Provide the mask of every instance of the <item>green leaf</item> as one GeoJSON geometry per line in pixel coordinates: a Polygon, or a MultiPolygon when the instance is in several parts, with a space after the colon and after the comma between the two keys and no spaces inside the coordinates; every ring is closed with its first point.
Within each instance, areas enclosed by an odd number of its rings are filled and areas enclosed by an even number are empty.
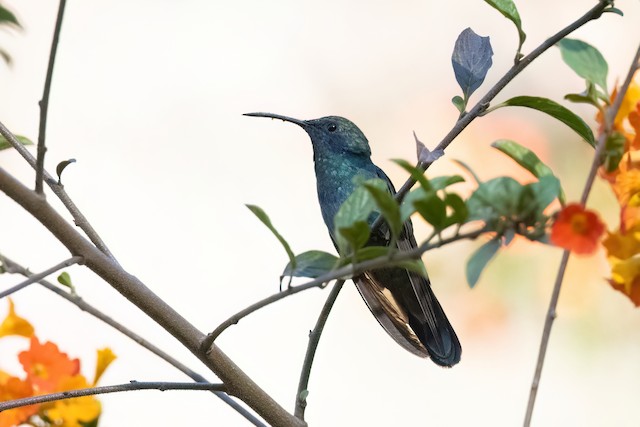
{"type": "Polygon", "coordinates": [[[471,28],[466,28],[457,38],[451,60],[454,71],[455,77],[463,92],[463,99],[467,101],[474,91],[478,89],[483,82],[489,69],[492,65],[492,59],[493,53],[490,42],[489,37],[482,37],[475,33],[471,28]]]}
{"type": "Polygon", "coordinates": [[[531,108],[549,115],[564,123],[572,129],[592,146],[595,146],[595,139],[592,131],[588,125],[578,116],[563,106],[547,98],[527,96],[520,96],[509,99],[495,108],[506,106],[517,106],[531,108]]]}
{"type": "Polygon", "coordinates": [[[508,217],[518,212],[518,208],[524,187],[524,186],[511,177],[498,177],[481,184],[474,192],[466,203],[469,210],[469,220],[484,220],[490,228],[495,226],[495,221],[500,219],[500,217],[508,217]]]}
{"type": "MultiPolygon", "coordinates": [[[[8,149],[9,148],[13,148],[11,144],[4,136],[0,135],[0,150],[8,149]]],[[[16,139],[23,145],[33,145],[32,141],[26,137],[18,135],[15,135],[16,139]]]]}
{"type": "Polygon", "coordinates": [[[281,244],[285,250],[287,254],[289,259],[289,263],[292,267],[292,270],[295,270],[296,266],[296,260],[295,256],[290,247],[288,243],[283,237],[275,228],[272,224],[270,219],[266,213],[259,207],[255,205],[246,204],[246,207],[271,231],[281,244]]]}
{"type": "Polygon", "coordinates": [[[461,97],[457,95],[450,99],[452,103],[461,114],[464,114],[466,108],[467,102],[461,97]]]}
{"type": "Polygon", "coordinates": [[[356,251],[366,244],[370,236],[370,227],[367,221],[357,221],[346,227],[342,227],[338,229],[339,235],[347,241],[348,245],[345,251],[340,253],[343,255],[356,251]]]}
{"type": "Polygon", "coordinates": [[[450,176],[441,176],[432,178],[430,181],[432,187],[435,191],[442,190],[451,185],[465,181],[463,177],[459,175],[452,175],[450,176]]]}
{"type": "Polygon", "coordinates": [[[446,213],[446,205],[444,201],[437,196],[435,192],[427,192],[424,198],[414,201],[414,205],[418,213],[430,224],[437,230],[441,230],[445,227],[446,213]]]}
{"type": "Polygon", "coordinates": [[[354,257],[357,262],[360,262],[376,258],[383,256],[389,255],[391,248],[387,246],[368,246],[360,248],[356,253],[354,257]]]}
{"type": "Polygon", "coordinates": [[[608,72],[608,65],[602,54],[594,47],[580,40],[565,38],[557,43],[564,61],[570,67],[582,78],[597,85],[606,93],[608,93],[606,80],[608,72]]]}
{"type": "Polygon", "coordinates": [[[457,159],[453,159],[453,162],[457,163],[460,167],[467,171],[473,178],[476,182],[478,185],[482,182],[479,177],[471,167],[465,162],[461,160],[457,159]]]}
{"type": "MultiPolygon", "coordinates": [[[[544,176],[554,176],[553,172],[547,165],[542,162],[534,152],[512,140],[501,139],[492,143],[492,147],[496,148],[511,158],[537,178],[539,179],[544,176]]],[[[564,192],[560,189],[559,199],[564,205],[565,199],[564,192]]]]}
{"type": "Polygon", "coordinates": [[[476,285],[482,272],[486,266],[496,254],[501,245],[501,240],[497,238],[489,241],[481,246],[471,257],[467,263],[466,268],[466,276],[468,284],[472,288],[476,285]]]}
{"type": "Polygon", "coordinates": [[[73,288],[72,282],[69,273],[65,271],[60,273],[57,278],[58,282],[63,285],[70,288],[73,288]]]}
{"type": "MultiPolygon", "coordinates": [[[[353,225],[357,222],[362,222],[366,223],[376,206],[374,199],[370,192],[361,185],[354,190],[354,191],[340,207],[334,218],[334,236],[340,255],[346,255],[358,248],[350,247],[349,243],[340,230],[345,229],[350,230],[353,225]]],[[[365,181],[365,182],[381,189],[388,189],[387,183],[380,179],[374,179],[365,181]]],[[[358,230],[346,231],[351,237],[357,237],[358,230]]]]}
{"type": "Polygon", "coordinates": [[[336,266],[339,259],[335,256],[327,252],[315,250],[304,252],[295,256],[295,265],[288,263],[283,272],[282,277],[286,276],[316,278],[330,271],[336,266]]]}
{"type": "Polygon", "coordinates": [[[0,49],[0,55],[7,65],[11,66],[13,61],[11,55],[5,50],[1,48],[0,49]]]}
{"type": "Polygon", "coordinates": [[[512,0],[485,0],[485,2],[497,10],[505,17],[513,22],[517,29],[519,38],[519,43],[516,56],[516,59],[519,60],[522,46],[526,38],[526,35],[522,29],[521,19],[515,4],[512,0]]]}
{"type": "Polygon", "coordinates": [[[411,178],[420,184],[422,188],[427,190],[431,189],[431,185],[429,181],[422,170],[414,166],[414,165],[403,159],[392,159],[392,161],[400,166],[404,169],[410,174],[411,178]]]}
{"type": "Polygon", "coordinates": [[[620,16],[624,16],[624,13],[619,9],[614,7],[610,7],[603,10],[603,13],[607,13],[607,12],[616,14],[620,16]]]}
{"type": "Polygon", "coordinates": [[[12,25],[18,28],[21,28],[21,25],[14,14],[3,6],[0,6],[0,24],[5,25],[12,25]]]}
{"type": "Polygon", "coordinates": [[[553,175],[546,175],[541,177],[540,177],[538,182],[532,183],[527,185],[532,191],[533,197],[534,195],[537,210],[541,212],[558,197],[564,204],[564,200],[559,198],[563,195],[559,179],[553,175]]]}
{"type": "Polygon", "coordinates": [[[451,215],[447,216],[444,226],[445,228],[454,224],[463,224],[467,220],[469,213],[466,205],[464,201],[458,194],[452,193],[447,193],[444,199],[446,206],[450,207],[452,211],[451,215]]]}
{"type": "Polygon", "coordinates": [[[74,159],[68,159],[70,160],[66,160],[59,163],[58,164],[56,168],[56,172],[58,177],[58,184],[62,184],[61,181],[61,176],[66,167],[70,165],[71,163],[75,163],[77,161],[74,159]]]}
{"type": "Polygon", "coordinates": [[[608,174],[616,170],[623,156],[626,139],[624,135],[614,130],[605,142],[605,149],[603,155],[603,166],[608,174]]]}
{"type": "Polygon", "coordinates": [[[398,238],[403,226],[403,222],[401,221],[400,208],[398,204],[391,193],[390,193],[388,188],[382,189],[378,186],[365,183],[364,186],[370,193],[373,197],[378,209],[385,219],[390,228],[392,235],[398,238]]]}
{"type": "Polygon", "coordinates": [[[418,259],[419,260],[407,259],[409,260],[395,261],[392,260],[391,265],[394,266],[403,268],[424,277],[428,277],[423,261],[418,259]]]}

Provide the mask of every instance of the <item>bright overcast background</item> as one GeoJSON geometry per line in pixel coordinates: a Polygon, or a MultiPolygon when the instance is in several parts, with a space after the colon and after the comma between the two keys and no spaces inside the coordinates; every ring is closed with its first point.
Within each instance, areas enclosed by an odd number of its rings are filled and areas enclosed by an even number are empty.
{"type": "MultiPolygon", "coordinates": [[[[375,160],[399,186],[407,177],[389,158],[416,159],[412,130],[431,148],[444,136],[457,117],[450,99],[459,92],[449,60],[457,35],[467,27],[491,39],[495,63],[479,93],[486,91],[511,66],[518,38],[514,26],[482,1],[266,1],[70,0],[64,20],[51,97],[46,160],[50,172],[61,159],[78,159],[64,174],[65,188],[124,266],[203,331],[209,331],[233,313],[278,290],[278,277],[286,263],[286,253],[243,204],[260,204],[297,253],[311,249],[333,250],[318,209],[310,141],[295,124],[241,116],[245,112],[268,111],[306,119],[338,114],[354,121],[368,136],[375,160]]],[[[463,344],[462,362],[453,369],[442,369],[399,348],[375,321],[350,283],[341,293],[321,340],[309,387],[307,419],[313,426],[350,425],[514,426],[522,423],[550,291],[561,251],[518,240],[489,265],[475,289],[469,290],[464,278],[465,261],[480,242],[462,242],[425,255],[435,289],[463,344]]],[[[606,284],[607,265],[602,252],[590,258],[572,258],[550,344],[534,419],[534,425],[639,426],[637,402],[640,391],[640,311],[606,284]]],[[[536,112],[506,108],[472,124],[430,171],[430,175],[462,173],[451,160],[463,159],[484,179],[510,174],[525,182],[533,179],[488,145],[498,138],[511,138],[537,151],[562,179],[570,200],[578,200],[589,165],[591,149],[566,127],[536,112]]],[[[288,298],[245,319],[218,338],[219,347],[281,404],[292,410],[308,334],[329,291],[316,289],[288,298]]],[[[73,357],[81,357],[84,375],[92,377],[96,349],[109,345],[119,357],[101,380],[102,385],[151,380],[186,381],[186,377],[137,345],[51,293],[35,285],[13,297],[19,313],[31,320],[40,339],[53,341],[73,357]]],[[[13,67],[0,66],[0,120],[14,132],[37,139],[38,110],[57,6],[56,1],[12,0],[7,3],[24,25],[24,31],[0,33],[0,45],[14,57],[13,67]]],[[[102,426],[246,425],[243,419],[206,391],[145,391],[103,396],[102,426]]],[[[67,251],[40,225],[9,199],[0,195],[0,252],[38,272],[70,256],[67,251]]],[[[89,271],[78,267],[68,269],[80,295],[200,372],[207,372],[180,344],[89,271]]],[[[608,14],[573,35],[598,47],[610,62],[609,86],[624,77],[640,37],[640,1],[616,1],[626,17],[608,14]]],[[[562,63],[558,49],[552,48],[499,96],[538,95],[561,101],[565,93],[583,91],[583,81],[562,63]]],[[[592,7],[595,1],[517,1],[527,35],[525,53],[592,7]]],[[[28,344],[20,338],[0,341],[0,369],[18,372],[17,353],[28,344]]],[[[589,203],[602,211],[611,229],[617,227],[614,197],[600,184],[589,203]]],[[[0,164],[31,185],[34,174],[14,151],[0,152],[0,164]]],[[[417,238],[424,238],[430,230],[416,217],[417,238]]],[[[20,278],[2,274],[0,289],[16,283],[20,278]]],[[[593,108],[576,108],[593,125],[593,108]]],[[[0,317],[6,313],[6,302],[0,302],[0,317]]]]}

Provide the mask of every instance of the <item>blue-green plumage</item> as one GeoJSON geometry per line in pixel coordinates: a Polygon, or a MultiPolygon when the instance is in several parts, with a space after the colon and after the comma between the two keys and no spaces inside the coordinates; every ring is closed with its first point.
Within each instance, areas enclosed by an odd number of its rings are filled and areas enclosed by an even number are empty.
{"type": "MultiPolygon", "coordinates": [[[[461,348],[457,337],[438,301],[433,293],[428,279],[399,267],[393,267],[366,272],[354,278],[356,286],[375,317],[395,341],[409,351],[419,356],[426,357],[430,356],[435,363],[444,366],[452,366],[460,360],[461,348]]],[[[334,242],[334,217],[340,207],[356,188],[357,176],[366,179],[379,178],[387,182],[390,192],[395,193],[392,183],[383,171],[371,162],[369,145],[367,139],[357,126],[345,118],[333,116],[304,121],[270,113],[250,113],[245,115],[280,119],[297,124],[307,132],[312,140],[318,197],[324,221],[334,242]]],[[[399,250],[409,250],[416,247],[411,221],[405,223],[397,245],[399,250]]],[[[388,229],[385,225],[372,233],[368,245],[386,246],[390,244],[388,229]]]]}

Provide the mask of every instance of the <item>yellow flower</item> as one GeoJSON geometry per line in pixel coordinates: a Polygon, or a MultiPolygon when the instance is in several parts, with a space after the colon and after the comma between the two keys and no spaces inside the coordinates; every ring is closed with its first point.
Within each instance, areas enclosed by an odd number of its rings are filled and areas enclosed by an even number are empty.
{"type": "Polygon", "coordinates": [[[635,111],[637,105],[640,100],[640,85],[636,81],[632,81],[624,97],[620,108],[616,116],[614,124],[616,128],[620,128],[624,120],[628,117],[631,112],[635,111]]]}
{"type": "Polygon", "coordinates": [[[640,255],[632,258],[627,259],[614,263],[612,270],[612,278],[610,281],[612,287],[628,296],[636,306],[640,306],[640,255]]]}
{"type": "Polygon", "coordinates": [[[9,313],[0,325],[0,337],[11,335],[17,335],[27,337],[31,337],[34,333],[34,328],[27,320],[21,317],[16,314],[14,304],[11,298],[9,298],[9,313]]]}
{"type": "Polygon", "coordinates": [[[608,231],[606,237],[602,243],[606,250],[608,257],[612,257],[618,260],[622,260],[630,258],[640,253],[640,226],[637,226],[623,233],[619,230],[613,233],[608,231]]]}
{"type": "MultiPolygon", "coordinates": [[[[75,398],[62,400],[54,402],[52,406],[46,410],[46,417],[49,418],[54,426],[67,427],[83,427],[82,423],[89,423],[95,420],[100,416],[101,410],[101,403],[93,396],[83,396],[75,398]]],[[[86,379],[81,375],[74,375],[76,376],[67,377],[60,382],[61,391],[66,391],[87,388],[88,386],[86,379]]]]}
{"type": "Polygon", "coordinates": [[[106,348],[97,350],[97,358],[96,367],[93,384],[95,386],[104,372],[107,368],[117,357],[110,348],[106,347],[106,348]]]}

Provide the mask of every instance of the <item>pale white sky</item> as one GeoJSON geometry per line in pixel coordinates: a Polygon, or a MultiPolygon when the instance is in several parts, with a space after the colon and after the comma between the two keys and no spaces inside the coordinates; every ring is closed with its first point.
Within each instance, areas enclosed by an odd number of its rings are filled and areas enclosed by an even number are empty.
{"type": "MultiPolygon", "coordinates": [[[[243,205],[260,204],[297,253],[310,249],[333,250],[317,205],[309,139],[297,126],[241,116],[246,111],[269,111],[305,119],[342,114],[358,124],[370,140],[374,159],[399,186],[407,176],[387,159],[415,159],[412,130],[429,146],[434,146],[455,121],[456,112],[449,99],[459,93],[449,61],[457,34],[467,27],[491,39],[495,57],[481,94],[506,71],[512,62],[517,36],[512,24],[481,1],[436,2],[411,0],[394,4],[382,1],[262,2],[261,1],[69,1],[55,73],[49,117],[47,167],[52,171],[60,160],[76,158],[63,177],[68,192],[101,234],[121,263],[205,332],[235,312],[276,291],[286,257],[277,242],[243,205]]],[[[462,363],[448,371],[401,350],[380,328],[350,284],[338,300],[320,344],[311,378],[307,418],[311,426],[354,425],[514,426],[522,422],[552,280],[560,251],[519,241],[487,269],[476,289],[470,291],[464,281],[464,263],[478,243],[461,243],[425,256],[436,291],[463,343],[462,363]]],[[[635,407],[640,389],[640,312],[604,284],[607,263],[600,257],[572,260],[539,393],[534,425],[634,426],[640,423],[635,407]]],[[[276,304],[246,319],[219,338],[220,347],[280,403],[292,409],[307,337],[328,292],[313,290],[276,304]]],[[[433,169],[432,174],[458,173],[450,159],[463,158],[485,178],[519,171],[488,145],[497,138],[513,138],[539,151],[564,180],[569,198],[577,199],[587,168],[588,149],[565,127],[532,111],[513,110],[496,113],[471,126],[433,169]]],[[[184,376],[118,334],[36,286],[15,296],[18,311],[33,321],[38,335],[82,360],[84,374],[92,376],[94,349],[108,345],[120,356],[101,381],[103,385],[138,380],[185,380],[184,376]]],[[[0,120],[16,133],[37,138],[38,110],[57,5],[53,2],[8,1],[25,26],[23,33],[0,34],[0,44],[14,56],[14,67],[0,66],[0,120]]],[[[245,425],[242,419],[206,392],[147,392],[104,396],[102,426],[245,425]]],[[[64,248],[8,198],[0,197],[2,252],[38,272],[69,256],[64,248]]],[[[640,2],[629,0],[615,3],[627,16],[608,15],[575,33],[602,50],[610,65],[610,85],[625,73],[640,37],[640,2]]],[[[203,373],[199,363],[173,339],[88,271],[71,267],[70,272],[80,295],[203,373]]],[[[551,49],[500,96],[541,95],[560,101],[565,93],[581,91],[584,84],[562,63],[557,49],[551,49]]],[[[582,13],[595,1],[518,1],[527,37],[525,53],[582,13]]],[[[13,152],[2,152],[0,164],[31,183],[33,174],[13,152]]],[[[0,342],[0,369],[15,368],[15,355],[23,342],[0,342]]],[[[595,207],[613,203],[603,187],[592,198],[595,207]]],[[[2,275],[0,287],[7,287],[18,279],[2,275]]],[[[416,219],[419,239],[429,231],[416,219]]],[[[577,109],[591,119],[592,110],[577,109]]]]}

